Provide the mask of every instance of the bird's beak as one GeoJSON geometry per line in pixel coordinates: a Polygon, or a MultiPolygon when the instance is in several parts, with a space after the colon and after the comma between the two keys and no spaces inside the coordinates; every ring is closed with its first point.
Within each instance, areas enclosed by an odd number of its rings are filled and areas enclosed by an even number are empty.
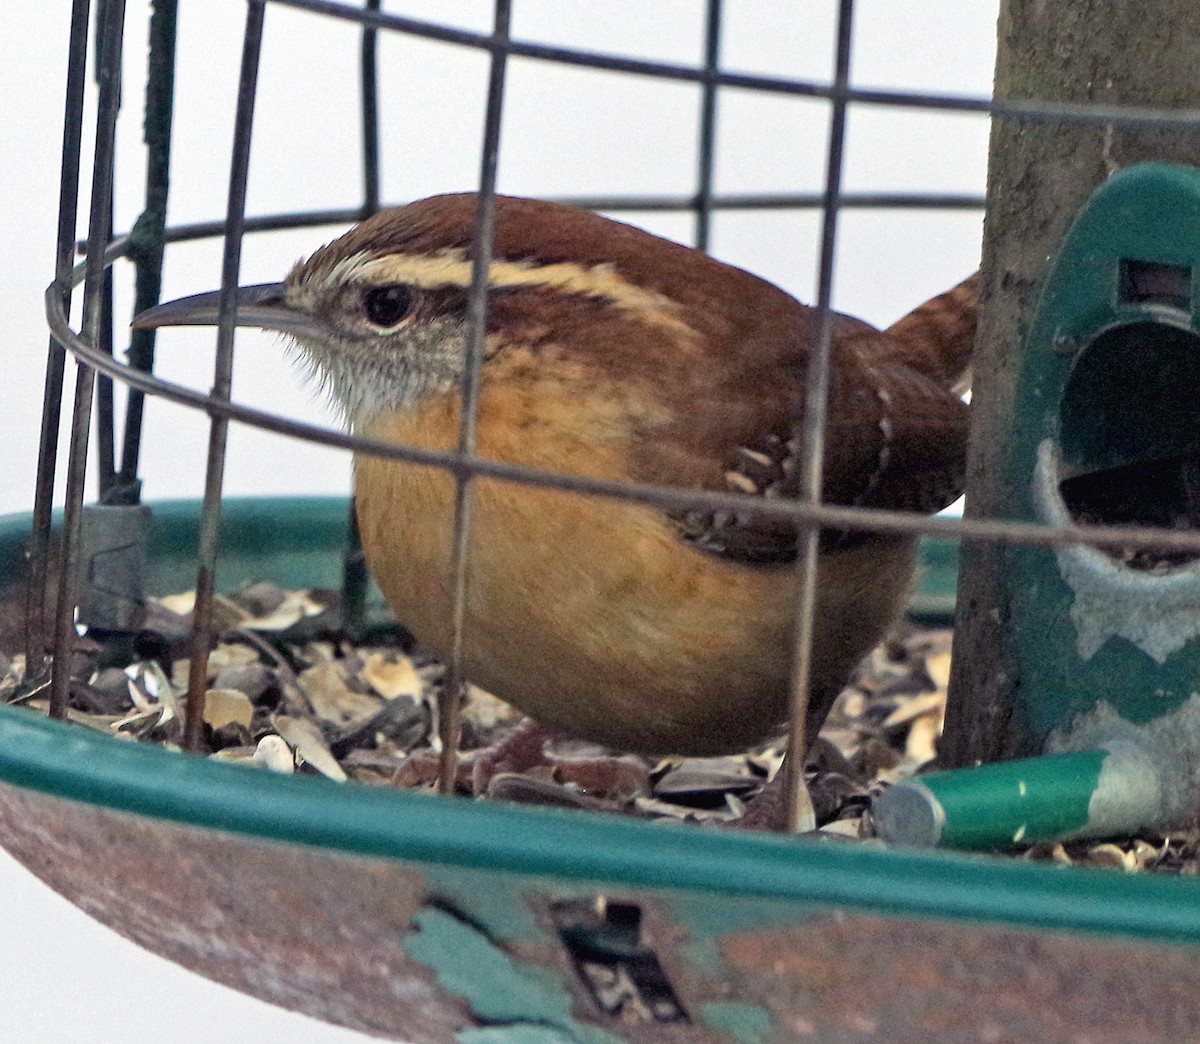
{"type": "MultiPolygon", "coordinates": [[[[268,283],[236,288],[236,325],[280,332],[302,339],[323,339],[328,333],[314,318],[286,305],[284,297],[285,283],[268,283]]],[[[221,291],[212,291],[167,302],[143,311],[134,318],[131,325],[139,330],[170,326],[212,326],[218,323],[221,291]]]]}

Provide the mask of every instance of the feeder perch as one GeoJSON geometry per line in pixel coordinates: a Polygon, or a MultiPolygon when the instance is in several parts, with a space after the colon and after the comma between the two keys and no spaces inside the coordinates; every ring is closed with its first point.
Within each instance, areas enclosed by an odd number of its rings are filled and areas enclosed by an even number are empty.
{"type": "MultiPolygon", "coordinates": [[[[1006,634],[1013,645],[1026,749],[1043,757],[928,776],[892,787],[876,803],[881,831],[893,840],[974,848],[1178,828],[1194,824],[1200,793],[1200,564],[1195,555],[1073,545],[1059,548],[1011,547],[1005,560],[1013,607],[1006,634]]],[[[1074,223],[1052,268],[1024,351],[1012,427],[1010,481],[1019,519],[1052,524],[1113,525],[1189,529],[1200,527],[1200,321],[1200,171],[1169,164],[1142,164],[1118,173],[1099,188],[1074,223]]]]}

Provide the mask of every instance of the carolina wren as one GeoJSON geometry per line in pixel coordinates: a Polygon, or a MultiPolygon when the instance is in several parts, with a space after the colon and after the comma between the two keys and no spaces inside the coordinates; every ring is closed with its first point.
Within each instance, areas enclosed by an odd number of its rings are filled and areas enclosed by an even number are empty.
{"type": "MultiPolygon", "coordinates": [[[[480,478],[476,486],[463,652],[466,676],[541,722],[613,747],[650,753],[709,754],[743,749],[777,732],[786,717],[795,584],[795,527],[754,510],[754,498],[786,497],[794,488],[795,427],[803,411],[806,370],[816,331],[815,313],[764,280],[698,252],[590,212],[530,199],[499,197],[496,201],[477,448],[480,457],[589,476],[749,494],[745,513],[683,513],[480,478]]],[[[289,333],[319,374],[355,433],[445,451],[458,445],[476,197],[441,195],[376,214],[295,266],[282,283],[239,289],[237,324],[289,333]]],[[[964,373],[974,332],[975,285],[969,280],[882,332],[856,319],[835,315],[823,498],[834,503],[932,512],[956,499],[963,480],[968,413],[952,386],[964,373]]],[[[453,477],[441,470],[360,456],[355,461],[357,509],[367,561],[399,619],[435,651],[450,647],[453,477]]],[[[901,534],[823,534],[809,724],[814,730],[857,663],[900,612],[913,581],[916,539],[901,534]]],[[[134,320],[139,327],[216,323],[215,292],[160,305],[134,320]]]]}

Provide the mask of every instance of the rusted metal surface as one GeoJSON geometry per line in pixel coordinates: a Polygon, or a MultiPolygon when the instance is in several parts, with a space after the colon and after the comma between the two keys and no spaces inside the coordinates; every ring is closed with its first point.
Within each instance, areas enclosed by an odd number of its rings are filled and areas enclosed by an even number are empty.
{"type": "Polygon", "coordinates": [[[278,1005],[369,1033],[416,1041],[447,1041],[473,1021],[464,1003],[441,992],[428,968],[407,958],[400,944],[429,894],[423,875],[396,863],[339,855],[301,846],[279,845],[96,808],[0,785],[0,839],[9,852],[46,883],[90,915],[135,942],[205,976],[278,1005]]]}
{"type": "MultiPolygon", "coordinates": [[[[687,1022],[677,1025],[628,1022],[628,1014],[611,1018],[596,1008],[546,915],[550,881],[496,874],[492,896],[483,896],[476,880],[449,868],[433,868],[433,877],[400,862],[345,855],[308,846],[273,843],[90,806],[0,784],[0,843],[35,875],[93,917],[133,941],[204,976],[283,1007],[375,1035],[422,1044],[445,1044],[486,1025],[493,1040],[523,1041],[531,1028],[562,1032],[562,1040],[721,1042],[729,1036],[687,1022]],[[413,940],[445,933],[447,920],[457,926],[456,952],[433,959],[413,940]],[[471,977],[477,968],[483,981],[480,994],[461,987],[453,972],[471,977]],[[508,963],[512,982],[500,981],[484,967],[498,960],[508,963]],[[524,919],[523,938],[500,941],[506,923],[524,919]],[[498,910],[522,904],[527,895],[531,902],[516,918],[498,910]],[[506,990],[517,998],[499,1009],[494,1002],[506,990]],[[554,1020],[544,1015],[547,998],[559,1007],[554,1020]]],[[[563,890],[565,896],[595,895],[595,887],[576,884],[563,890]]],[[[663,942],[683,938],[679,929],[654,930],[663,942]]]]}
{"type": "Polygon", "coordinates": [[[746,997],[765,1005],[776,1018],[776,1040],[852,1041],[875,1040],[898,1044],[938,1042],[1071,1042],[1091,1044],[1200,1040],[1200,962],[1194,949],[1095,936],[1015,930],[932,921],[837,915],[819,917],[808,923],[728,936],[721,947],[732,974],[745,987],[746,997]]]}
{"type": "Polygon", "coordinates": [[[273,1003],[376,1035],[425,1044],[472,1041],[694,1042],[845,1041],[1065,1041],[1091,1043],[1200,1040],[1200,962],[1195,948],[1122,938],[809,909],[803,903],[746,899],[708,892],[606,888],[600,883],[354,856],[312,846],[271,842],[88,805],[0,784],[0,843],[40,878],[91,915],[130,939],[198,973],[273,1003]]]}

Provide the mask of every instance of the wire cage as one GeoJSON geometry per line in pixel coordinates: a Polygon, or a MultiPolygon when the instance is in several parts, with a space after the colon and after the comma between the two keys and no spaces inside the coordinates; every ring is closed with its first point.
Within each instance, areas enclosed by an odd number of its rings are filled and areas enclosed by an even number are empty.
{"type": "MultiPolygon", "coordinates": [[[[869,951],[907,953],[906,916],[929,934],[921,946],[961,955],[978,946],[997,954],[1022,932],[1085,928],[1152,935],[1138,950],[1150,968],[1195,978],[1160,941],[1197,939],[1187,886],[1168,881],[1068,880],[1033,867],[983,867],[950,857],[836,850],[773,838],[649,836],[638,825],[594,822],[471,805],[437,806],[401,795],[347,792],[272,778],[245,781],[223,768],[180,758],[144,769],[142,749],[101,753],[91,738],[75,740],[97,756],[91,771],[57,764],[61,731],[12,721],[0,757],[8,780],[25,781],[33,795],[7,799],[11,809],[53,820],[62,845],[99,853],[93,882],[43,865],[42,873],[73,898],[105,894],[100,916],[135,938],[215,978],[337,1022],[414,1039],[448,1039],[449,1026],[503,1022],[589,1032],[599,1026],[645,1040],[652,1031],[759,1039],[796,1009],[801,972],[783,970],[772,987],[745,992],[773,948],[801,945],[841,963],[869,951]],[[150,868],[182,866],[186,894],[171,902],[163,919],[186,925],[224,905],[247,949],[233,959],[218,957],[185,933],[171,939],[111,894],[132,852],[152,853],[150,868]],[[272,938],[250,886],[235,900],[208,890],[201,863],[241,867],[221,887],[238,893],[240,879],[279,872],[275,846],[255,847],[263,839],[306,850],[281,888],[314,919],[310,934],[272,938]],[[517,1013],[455,975],[495,959],[516,982],[513,961],[552,968],[574,985],[559,992],[522,987],[517,1013]],[[294,952],[312,953],[334,923],[348,939],[338,957],[357,984],[335,999],[291,965],[294,952]],[[615,1029],[627,1008],[596,986],[598,971],[626,974],[644,1007],[645,1026],[615,1029]],[[677,929],[692,939],[741,937],[751,944],[715,963],[688,963],[677,929]],[[861,914],[842,934],[795,927],[798,908],[861,914]],[[419,1001],[398,1006],[389,983],[411,975],[414,963],[423,969],[419,1001]],[[332,914],[320,885],[336,874],[342,890],[332,914]],[[699,911],[716,896],[726,921],[718,926],[699,911]],[[409,941],[380,958],[381,934],[409,941]],[[376,894],[382,880],[396,898],[389,904],[376,894]],[[1006,924],[986,930],[954,919],[1006,924]],[[904,877],[922,882],[917,889],[896,889],[904,877]]],[[[442,452],[363,438],[240,404],[232,396],[234,313],[243,237],[259,231],[320,228],[359,221],[382,208],[380,39],[389,36],[446,43],[484,55],[488,66],[475,256],[488,258],[508,64],[519,58],[693,86],[700,97],[693,189],[683,194],[572,197],[566,201],[595,211],[688,215],[696,247],[710,246],[714,215],[731,210],[811,211],[820,215],[815,343],[803,431],[804,497],[762,504],[763,511],[800,527],[799,576],[815,580],[820,526],[1054,547],[1080,543],[1197,553],[1200,536],[1175,529],[928,516],[822,504],[820,482],[838,221],[847,208],[982,209],[976,196],[933,192],[849,192],[843,186],[846,116],[855,105],[997,115],[1041,121],[1184,123],[1194,115],[1080,104],[989,100],[855,86],[852,82],[853,2],[838,2],[832,75],[827,82],[733,72],[721,66],[722,0],[707,0],[702,63],[675,64],[523,41],[510,35],[511,0],[496,0],[490,31],[470,31],[386,12],[379,0],[358,6],[326,0],[251,0],[247,3],[226,212],[221,220],[168,227],[166,209],[172,142],[175,5],[157,4],[150,25],[145,209],[129,233],[114,233],[113,197],[126,15],[123,0],[74,0],[55,277],[45,296],[51,334],[30,559],[25,653],[28,676],[46,676],[52,718],[66,714],[84,538],[89,453],[94,452],[100,503],[119,511],[146,547],[139,464],[147,396],[199,410],[209,419],[204,497],[193,529],[198,563],[185,744],[199,736],[217,584],[227,582],[228,524],[242,525],[259,508],[229,507],[222,541],[222,482],[230,422],[381,458],[445,469],[458,483],[453,532],[455,633],[445,692],[458,692],[474,482],[480,478],[681,510],[738,510],[741,497],[556,474],[476,456],[474,440],[487,299],[487,264],[476,262],[470,292],[473,325],[458,449],[442,452]],[[253,124],[266,20],[272,7],[304,11],[361,33],[357,86],[362,197],[356,206],[252,216],[246,213],[253,124]],[[132,263],[137,312],[158,302],[168,246],[223,236],[220,319],[210,393],[154,375],[154,331],[133,331],[127,363],[119,360],[113,270],[119,260],[132,263]],[[723,194],[715,188],[718,98],[729,89],[820,100],[829,107],[821,191],[723,194]],[[84,259],[76,265],[89,35],[94,35],[98,91],[84,259]],[[61,533],[53,527],[58,440],[68,362],[76,362],[61,533]],[[112,381],[128,387],[119,451],[112,381]]],[[[351,520],[324,504],[321,524],[338,538],[346,621],[352,628],[365,619],[368,582],[351,520]]],[[[796,605],[792,749],[801,749],[816,588],[808,582],[796,605]]],[[[1071,936],[1034,933],[1047,961],[1110,961],[1115,969],[1135,944],[1084,945],[1071,936]]],[[[456,723],[451,699],[441,713],[442,781],[455,780],[456,723]]],[[[8,816],[8,843],[19,856],[35,861],[34,843],[8,816]]],[[[792,824],[802,819],[804,794],[797,771],[790,791],[792,824]]],[[[908,1013],[889,1012],[896,1039],[906,1039],[908,1013]]]]}
{"type": "MultiPolygon", "coordinates": [[[[350,209],[246,219],[245,203],[258,57],[265,9],[254,7],[245,42],[228,212],[224,222],[165,229],[165,190],[168,169],[171,48],[168,14],[160,15],[152,50],[147,125],[152,139],[148,184],[149,207],[130,236],[108,241],[106,255],[95,254],[96,239],[89,239],[88,261],[74,271],[84,283],[84,320],[76,334],[66,320],[72,230],[62,229],[60,279],[47,297],[54,337],[81,354],[68,480],[64,578],[77,574],[84,473],[92,396],[89,382],[99,379],[97,450],[101,503],[115,505],[136,500],[140,484],[137,477],[144,393],[205,409],[212,417],[195,615],[197,639],[189,707],[201,708],[220,511],[220,490],[227,422],[234,420],[328,444],[446,468],[458,476],[460,492],[454,531],[456,591],[466,584],[472,477],[480,475],[675,508],[726,510],[738,505],[733,495],[699,494],[544,473],[473,457],[471,414],[478,408],[476,379],[470,380],[459,453],[448,454],[375,443],[231,403],[232,328],[223,333],[210,395],[162,382],[149,371],[154,334],[136,330],[127,367],[114,361],[111,342],[87,344],[98,333],[111,340],[112,284],[104,268],[86,269],[129,256],[137,271],[138,310],[154,301],[161,283],[162,243],[226,233],[228,244],[223,264],[226,286],[238,267],[238,243],[245,232],[345,223],[368,215],[380,208],[379,127],[376,34],[381,27],[481,49],[491,56],[479,191],[484,201],[494,195],[505,68],[508,57],[529,57],[701,85],[696,191],[692,197],[612,197],[569,200],[595,210],[661,212],[683,210],[693,214],[695,246],[705,247],[714,209],[821,209],[824,216],[816,309],[829,319],[837,212],[843,207],[979,208],[982,200],[961,194],[845,193],[841,190],[851,37],[849,8],[840,14],[835,81],[828,86],[722,72],[717,66],[721,28],[720,4],[708,10],[704,66],[696,69],[515,42],[507,36],[508,10],[499,8],[490,38],[384,14],[370,4],[363,11],[298,4],[300,8],[362,23],[363,39],[360,71],[362,206],[350,209]],[[736,86],[783,95],[832,99],[832,120],[825,192],[718,197],[712,190],[717,90],[736,86]],[[130,385],[120,468],[115,463],[111,378],[130,385]]],[[[816,491],[824,417],[822,396],[815,393],[804,435],[813,463],[809,504],[783,502],[777,509],[781,517],[918,532],[928,524],[915,518],[868,516],[819,504],[816,491]]],[[[32,592],[43,589],[53,481],[57,406],[64,356],[54,347],[48,382],[47,416],[35,512],[32,592]]],[[[110,180],[119,89],[113,83],[96,116],[110,141],[98,143],[94,181],[101,186],[110,180]]],[[[798,691],[802,691],[814,595],[810,587],[797,611],[798,691]]],[[[74,630],[66,605],[75,595],[64,585],[56,617],[55,662],[63,663],[74,630]]],[[[30,666],[41,664],[43,643],[39,616],[31,612],[26,651],[30,666]]],[[[111,201],[94,197],[92,236],[111,226],[111,201]]],[[[57,671],[52,678],[52,716],[64,712],[68,680],[57,671]]],[[[75,166],[66,165],[62,189],[64,214],[73,213],[75,166]]],[[[79,146],[80,80],[66,130],[68,142],[79,146]]],[[[119,16],[112,15],[113,43],[104,44],[102,21],[98,48],[114,48],[109,60],[119,65],[119,16]]],[[[821,358],[827,368],[829,325],[826,320],[823,351],[817,351],[813,387],[823,387],[821,358]]],[[[811,529],[804,575],[814,573],[816,529],[811,529]]],[[[365,588],[360,566],[345,578],[360,599],[365,588]]],[[[484,314],[483,284],[474,287],[476,315],[484,314]]],[[[189,719],[189,739],[194,742],[200,723],[197,710],[189,719]]],[[[483,207],[478,234],[485,236],[490,213],[483,207]]],[[[461,672],[451,656],[451,689],[461,672]]]]}
{"type": "MultiPolygon", "coordinates": [[[[196,225],[169,230],[167,242],[214,235],[227,226],[235,237],[245,232],[296,227],[319,226],[361,218],[379,209],[378,87],[375,74],[374,33],[379,26],[491,50],[494,68],[488,94],[484,154],[489,157],[480,176],[484,199],[494,191],[496,154],[503,93],[503,64],[509,54],[702,84],[703,96],[698,134],[697,190],[692,198],[644,197],[573,198],[570,202],[596,210],[663,212],[686,210],[694,215],[694,244],[706,246],[713,209],[770,209],[823,208],[826,216],[817,307],[827,314],[830,306],[836,211],[842,207],[979,208],[982,200],[965,195],[902,193],[842,193],[839,188],[843,154],[844,100],[835,109],[826,193],[782,193],[716,197],[713,191],[715,100],[718,87],[745,87],[792,96],[827,97],[845,88],[849,57],[849,18],[845,18],[839,45],[840,81],[828,87],[718,72],[715,64],[720,40],[720,6],[709,11],[705,68],[693,69],[517,43],[505,39],[501,21],[491,40],[372,12],[351,14],[346,10],[311,9],[364,22],[364,54],[361,72],[362,165],[365,179],[364,202],[354,209],[250,219],[232,213],[244,210],[255,65],[249,39],[236,139],[240,142],[228,215],[224,224],[196,225]]],[[[735,501],[715,495],[694,497],[671,490],[639,489],[570,477],[541,475],[487,461],[471,461],[469,452],[439,455],[376,445],[230,404],[213,404],[211,396],[198,395],[121,367],[121,376],[133,389],[128,410],[123,458],[119,470],[114,464],[111,406],[104,382],[116,364],[93,356],[86,359],[101,375],[100,498],[108,504],[136,494],[142,393],[157,394],[217,413],[219,420],[236,420],[346,448],[373,449],[395,459],[437,464],[457,471],[467,485],[474,474],[541,483],[585,493],[634,498],[668,507],[730,508],[735,501]]],[[[159,213],[142,222],[133,237],[116,241],[109,249],[109,262],[122,254],[131,255],[147,296],[138,300],[139,309],[152,295],[148,288],[157,281],[155,260],[143,258],[151,220],[164,216],[159,213]]],[[[45,534],[53,476],[53,455],[47,451],[35,529],[45,534]]],[[[822,508],[784,504],[780,515],[799,517],[816,510],[818,521],[846,523],[854,514],[822,514],[822,508]]],[[[216,502],[212,496],[206,510],[206,573],[213,569],[216,502]]],[[[66,297],[50,300],[57,336],[71,337],[64,313],[66,297]]],[[[214,396],[227,396],[229,362],[227,345],[219,365],[214,396]]],[[[214,436],[210,469],[211,480],[220,484],[220,424],[214,436]]],[[[133,360],[149,357],[148,334],[134,333],[133,360]]],[[[166,141],[157,142],[159,171],[147,172],[150,178],[166,179],[166,141]]],[[[815,444],[824,421],[821,410],[810,411],[810,438],[815,444]]],[[[36,625],[27,645],[31,663],[36,663],[40,646],[36,625]]],[[[469,517],[456,523],[456,545],[464,549],[469,517]]],[[[211,592],[200,586],[198,619],[203,619],[211,592]]],[[[902,529],[919,524],[914,520],[892,518],[891,524],[902,529]]],[[[66,529],[72,533],[78,515],[70,513],[66,529]]],[[[162,104],[162,89],[151,86],[157,104],[162,104]]],[[[76,439],[87,438],[85,425],[76,427],[76,439]]],[[[169,55],[156,73],[161,77],[169,67],[169,55]]],[[[98,117],[102,122],[116,115],[104,109],[98,117]]],[[[463,576],[465,564],[459,557],[455,573],[463,576]]],[[[34,562],[42,560],[42,546],[36,545],[34,562]]],[[[225,267],[236,267],[236,258],[230,253],[225,267]]],[[[462,497],[462,506],[469,513],[470,496],[462,497]]],[[[71,347],[87,350],[76,336],[71,347]]],[[[68,135],[78,138],[77,128],[68,126],[68,135]]],[[[110,346],[100,346],[100,353],[111,356],[110,346]]],[[[112,161],[98,153],[97,165],[112,161]]],[[[150,191],[161,194],[165,189],[158,183],[150,191]]],[[[58,383],[57,371],[51,371],[51,385],[58,383]]],[[[71,501],[78,489],[77,483],[67,498],[71,501]]],[[[116,106],[115,92],[108,103],[116,106]]],[[[800,611],[800,620],[812,614],[800,611]]],[[[59,687],[57,704],[64,698],[59,687]]]]}

